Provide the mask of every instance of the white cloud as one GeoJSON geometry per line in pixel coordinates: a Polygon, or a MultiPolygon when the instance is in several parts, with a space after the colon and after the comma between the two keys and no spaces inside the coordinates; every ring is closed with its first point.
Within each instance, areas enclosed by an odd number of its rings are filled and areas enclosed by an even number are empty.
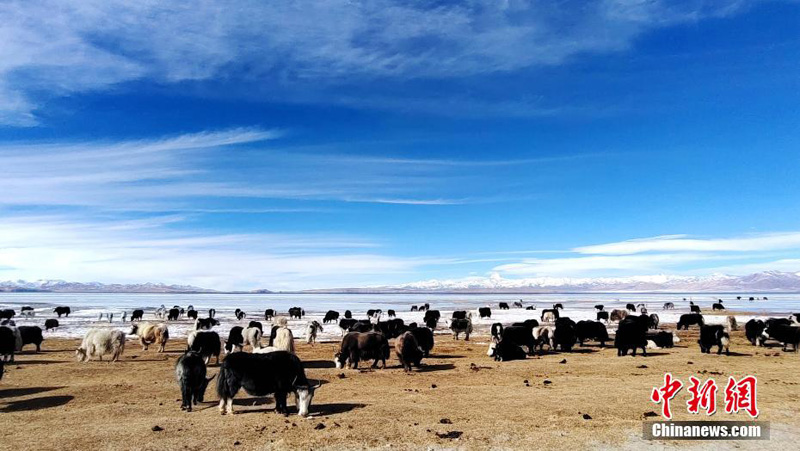
{"type": "Polygon", "coordinates": [[[424,265],[436,263],[436,259],[391,257],[375,252],[380,243],[356,237],[327,234],[280,234],[272,233],[222,234],[187,232],[181,228],[187,220],[180,216],[157,217],[139,220],[78,220],[69,216],[9,216],[0,225],[0,279],[29,279],[51,278],[78,281],[98,280],[109,283],[129,283],[151,281],[186,284],[221,289],[250,289],[257,288],[288,289],[356,285],[401,274],[406,274],[424,265]]]}
{"type": "Polygon", "coordinates": [[[0,8],[0,124],[24,126],[36,124],[34,92],[54,96],[107,88],[118,83],[145,78],[164,83],[234,77],[244,67],[247,79],[284,85],[305,81],[343,84],[364,77],[447,78],[508,71],[539,65],[557,65],[583,53],[623,51],[636,37],[654,28],[732,14],[750,2],[732,1],[681,5],[659,1],[600,0],[589,2],[458,2],[447,4],[390,1],[356,2],[347,0],[284,2],[244,1],[232,7],[208,1],[173,3],[150,1],[92,0],[73,2],[15,0],[1,3],[0,8]]]}
{"type": "Polygon", "coordinates": [[[783,233],[766,233],[734,238],[710,239],[689,238],[685,235],[676,235],[662,236],[580,247],[575,248],[574,252],[585,254],[625,255],[652,252],[743,252],[800,249],[800,232],[785,232],[783,233]]]}
{"type": "Polygon", "coordinates": [[[570,276],[594,274],[598,275],[621,274],[649,274],[675,268],[688,263],[711,260],[718,257],[701,254],[687,254],[668,254],[625,256],[596,256],[541,259],[526,259],[516,263],[511,263],[498,266],[492,269],[508,275],[521,276],[570,276]]]}

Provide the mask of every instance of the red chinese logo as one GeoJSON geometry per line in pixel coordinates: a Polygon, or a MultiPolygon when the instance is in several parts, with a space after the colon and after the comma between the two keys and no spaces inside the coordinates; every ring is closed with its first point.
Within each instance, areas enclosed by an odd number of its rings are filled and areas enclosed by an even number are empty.
{"type": "Polygon", "coordinates": [[[698,379],[692,376],[690,379],[691,384],[688,389],[692,396],[687,403],[688,411],[693,414],[699,413],[700,408],[706,411],[707,416],[716,413],[716,395],[717,389],[716,382],[712,379],[708,379],[701,387],[698,379]]]}
{"type": "Polygon", "coordinates": [[[748,413],[753,418],[757,417],[759,413],[757,406],[757,382],[755,376],[747,376],[737,382],[733,377],[729,377],[728,383],[725,389],[725,409],[726,413],[736,413],[742,410],[748,413]]]}
{"type": "Polygon", "coordinates": [[[664,385],[661,387],[655,387],[652,392],[651,399],[654,403],[662,403],[662,416],[668,419],[672,419],[672,415],[670,407],[670,401],[681,389],[683,385],[679,380],[673,379],[671,373],[665,373],[664,380],[664,385]]]}

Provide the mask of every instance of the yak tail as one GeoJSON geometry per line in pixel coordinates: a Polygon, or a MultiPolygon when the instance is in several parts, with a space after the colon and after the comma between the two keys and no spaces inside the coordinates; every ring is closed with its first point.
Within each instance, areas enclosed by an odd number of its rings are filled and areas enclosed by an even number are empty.
{"type": "Polygon", "coordinates": [[[239,384],[233,370],[229,368],[226,361],[224,361],[217,376],[217,394],[220,399],[228,399],[233,398],[240,388],[239,384]]]}

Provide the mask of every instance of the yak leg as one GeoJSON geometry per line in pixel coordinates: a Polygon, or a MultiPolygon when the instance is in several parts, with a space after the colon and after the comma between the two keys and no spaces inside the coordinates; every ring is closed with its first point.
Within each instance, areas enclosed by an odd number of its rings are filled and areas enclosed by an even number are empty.
{"type": "Polygon", "coordinates": [[[274,396],[276,404],[276,412],[284,415],[288,415],[287,400],[287,392],[276,392],[274,396]]]}

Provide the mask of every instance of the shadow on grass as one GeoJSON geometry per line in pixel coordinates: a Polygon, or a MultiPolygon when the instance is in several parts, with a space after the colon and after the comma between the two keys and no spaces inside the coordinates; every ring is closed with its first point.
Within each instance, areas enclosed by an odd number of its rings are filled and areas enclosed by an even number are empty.
{"type": "Polygon", "coordinates": [[[66,387],[60,386],[54,387],[37,387],[15,388],[11,388],[0,390],[0,398],[8,398],[21,396],[25,396],[38,393],[60,389],[66,387]]]}
{"type": "Polygon", "coordinates": [[[5,413],[38,410],[64,405],[71,401],[75,397],[66,395],[60,396],[49,396],[11,402],[3,408],[0,408],[0,412],[5,413]]]}
{"type": "MultiPolygon", "coordinates": [[[[449,363],[441,364],[424,364],[420,367],[415,369],[412,371],[419,372],[426,372],[443,371],[455,369],[455,365],[449,363]]],[[[402,368],[402,366],[399,367],[402,368]]]]}
{"type": "Polygon", "coordinates": [[[318,369],[331,368],[335,368],[335,363],[331,360],[312,360],[308,361],[303,361],[303,368],[318,369]]]}

